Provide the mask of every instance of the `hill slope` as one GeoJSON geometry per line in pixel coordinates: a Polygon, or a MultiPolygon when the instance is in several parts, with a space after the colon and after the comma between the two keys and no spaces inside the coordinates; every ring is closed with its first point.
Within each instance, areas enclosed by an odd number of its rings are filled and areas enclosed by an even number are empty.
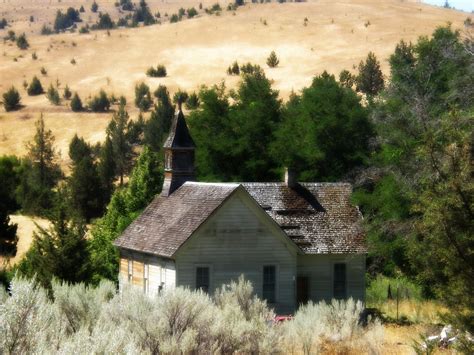
{"type": "MultiPolygon", "coordinates": [[[[77,33],[46,36],[28,34],[30,49],[22,52],[13,44],[1,43],[0,70],[0,94],[14,84],[20,91],[25,108],[13,113],[0,112],[0,154],[24,154],[24,143],[34,135],[34,121],[43,111],[48,128],[52,129],[62,154],[62,165],[67,164],[67,146],[75,132],[92,142],[102,140],[110,114],[74,113],[65,106],[53,107],[44,96],[28,97],[22,87],[23,82],[38,74],[45,88],[58,80],[63,88],[67,84],[83,98],[95,93],[102,88],[116,96],[125,95],[129,103],[133,103],[135,84],[144,80],[153,89],[163,83],[173,92],[178,89],[197,90],[201,84],[212,85],[225,80],[227,87],[234,87],[239,78],[226,76],[226,69],[233,61],[259,63],[285,99],[293,89],[297,91],[310,84],[313,76],[325,70],[337,75],[343,68],[351,70],[372,50],[381,61],[383,69],[387,70],[387,59],[401,39],[413,42],[419,35],[429,35],[438,26],[451,22],[455,28],[460,28],[468,14],[412,2],[393,0],[350,0],[337,1],[321,0],[317,2],[250,4],[238,9],[235,14],[224,10],[220,16],[205,15],[173,24],[167,23],[146,27],[112,30],[109,36],[104,30],[82,35],[77,33]],[[147,67],[163,63],[169,72],[167,78],[148,78],[145,74],[147,67]],[[265,66],[265,59],[273,49],[280,58],[280,66],[271,70],[265,66]],[[42,66],[48,71],[46,77],[39,74],[42,66]],[[37,52],[38,60],[31,59],[32,52],[37,52]],[[70,64],[73,57],[77,64],[70,64]],[[308,21],[304,27],[305,17],[308,21]]],[[[50,23],[56,9],[44,9],[45,0],[30,2],[22,18],[28,18],[27,9],[42,8],[34,25],[39,26],[41,18],[50,23]]],[[[169,8],[170,12],[179,7],[198,6],[195,2],[181,1],[161,5],[158,1],[149,1],[153,9],[169,8]]],[[[8,17],[13,5],[2,3],[0,9],[8,17]]],[[[60,5],[64,7],[82,3],[81,1],[63,1],[60,5]]],[[[21,30],[27,23],[19,21],[12,24],[14,29],[21,30]]],[[[88,9],[82,18],[94,21],[88,9]]],[[[104,8],[114,9],[111,1],[104,2],[104,8]]],[[[138,112],[129,104],[133,118],[138,112]]]]}

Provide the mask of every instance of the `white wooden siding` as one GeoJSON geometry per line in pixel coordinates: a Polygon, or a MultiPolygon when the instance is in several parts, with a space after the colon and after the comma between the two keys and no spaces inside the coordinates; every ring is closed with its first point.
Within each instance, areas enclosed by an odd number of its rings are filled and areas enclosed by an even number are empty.
{"type": "Polygon", "coordinates": [[[299,255],[297,268],[298,276],[305,276],[309,277],[309,299],[316,302],[323,300],[330,301],[333,297],[334,263],[346,263],[346,282],[347,298],[351,297],[357,300],[365,301],[365,255],[354,254],[342,255],[332,254],[334,255],[299,255]]]}
{"type": "Polygon", "coordinates": [[[265,212],[252,204],[256,203],[244,194],[234,194],[202,227],[178,252],[176,256],[177,276],[177,285],[195,288],[196,282],[195,278],[197,266],[205,265],[210,267],[210,294],[216,289],[237,279],[242,274],[251,282],[257,295],[262,297],[263,277],[263,265],[275,265],[277,273],[276,302],[275,308],[278,313],[286,313],[294,311],[295,302],[296,251],[276,227],[272,227],[273,221],[268,222],[265,212]]]}

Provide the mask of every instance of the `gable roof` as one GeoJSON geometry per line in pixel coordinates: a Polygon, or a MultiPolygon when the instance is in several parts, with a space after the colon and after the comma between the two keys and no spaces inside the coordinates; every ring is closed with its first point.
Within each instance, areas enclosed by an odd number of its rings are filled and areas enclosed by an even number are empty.
{"type": "Polygon", "coordinates": [[[330,253],[366,253],[364,234],[360,226],[361,214],[350,202],[352,188],[350,184],[338,183],[301,183],[292,188],[283,183],[205,183],[187,182],[168,197],[160,196],[156,197],[140,216],[132,223],[114,243],[116,246],[137,251],[171,257],[181,246],[240,185],[246,190],[302,251],[309,254],[330,253]]]}
{"type": "Polygon", "coordinates": [[[240,184],[211,184],[191,182],[187,182],[167,197],[158,195],[143,212],[143,213],[128,226],[119,238],[115,240],[114,245],[123,248],[167,257],[171,257],[178,249],[207,218],[238,188],[240,184]]]}

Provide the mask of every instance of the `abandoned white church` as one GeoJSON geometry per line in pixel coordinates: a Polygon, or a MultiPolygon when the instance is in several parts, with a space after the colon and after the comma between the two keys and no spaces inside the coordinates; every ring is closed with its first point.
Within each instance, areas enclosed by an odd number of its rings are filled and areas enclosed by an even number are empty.
{"type": "Polygon", "coordinates": [[[165,178],[162,192],[124,232],[114,243],[120,252],[120,280],[141,287],[146,293],[154,294],[163,289],[181,286],[203,290],[212,294],[215,289],[236,279],[242,274],[252,282],[255,293],[281,314],[294,312],[300,303],[352,297],[363,301],[365,297],[365,263],[367,250],[361,224],[362,216],[350,200],[352,189],[349,183],[297,183],[291,170],[286,172],[284,182],[208,183],[196,182],[194,160],[196,147],[189,132],[181,109],[174,119],[170,134],[165,143],[165,178]]]}

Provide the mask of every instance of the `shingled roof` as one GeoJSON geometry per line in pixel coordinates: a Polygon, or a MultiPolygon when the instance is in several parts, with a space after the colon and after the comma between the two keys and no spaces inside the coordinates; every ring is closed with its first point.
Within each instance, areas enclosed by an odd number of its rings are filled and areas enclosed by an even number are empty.
{"type": "Polygon", "coordinates": [[[304,253],[313,254],[361,253],[367,252],[363,232],[360,225],[361,215],[357,208],[350,203],[351,185],[343,183],[301,183],[292,188],[283,183],[203,183],[187,182],[168,197],[157,196],[145,210],[123,233],[114,243],[118,247],[167,257],[171,257],[194,232],[239,186],[243,186],[247,191],[304,253]]]}

